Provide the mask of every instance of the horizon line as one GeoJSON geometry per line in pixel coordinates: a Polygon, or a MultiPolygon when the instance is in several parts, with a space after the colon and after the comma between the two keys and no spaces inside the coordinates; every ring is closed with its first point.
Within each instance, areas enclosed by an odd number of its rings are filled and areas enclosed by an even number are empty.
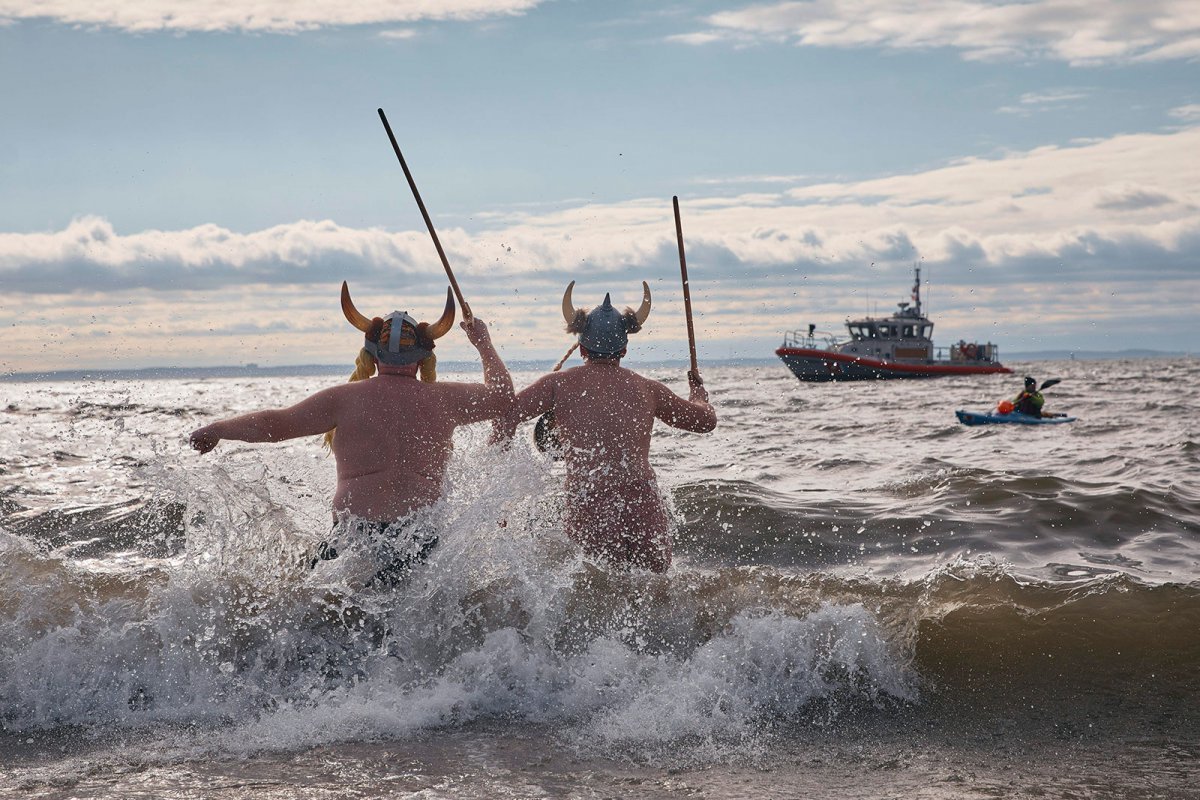
{"type": "MultiPolygon", "coordinates": [[[[144,378],[148,379],[292,376],[339,374],[347,372],[345,364],[305,364],[262,366],[252,362],[239,365],[88,368],[22,372],[12,371],[0,374],[0,382],[39,382],[144,378]]],[[[1190,358],[1196,355],[1189,351],[1164,351],[1142,348],[1132,348],[1121,350],[1079,350],[1059,349],[1013,353],[1009,357],[1013,361],[1034,360],[1118,360],[1124,358],[1190,358]]],[[[705,361],[712,366],[764,366],[779,363],[773,356],[713,359],[705,361]]],[[[510,370],[548,370],[556,359],[515,359],[506,363],[510,370]]],[[[690,367],[689,359],[633,360],[624,363],[646,368],[690,367]]],[[[478,361],[447,361],[438,365],[445,371],[480,372],[481,366],[478,361]]]]}

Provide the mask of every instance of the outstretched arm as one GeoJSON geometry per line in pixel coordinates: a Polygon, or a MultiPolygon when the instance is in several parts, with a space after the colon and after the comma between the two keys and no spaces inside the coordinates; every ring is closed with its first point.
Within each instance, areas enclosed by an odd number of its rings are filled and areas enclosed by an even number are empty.
{"type": "Polygon", "coordinates": [[[492,442],[507,441],[512,438],[519,423],[523,421],[539,415],[553,408],[556,379],[556,374],[552,373],[542,377],[516,395],[515,401],[509,411],[493,423],[492,442]]]}
{"type": "Polygon", "coordinates": [[[484,322],[477,318],[462,321],[461,325],[469,340],[477,349],[480,355],[484,374],[484,382],[482,386],[478,384],[455,384],[462,393],[458,412],[459,425],[495,418],[507,412],[512,407],[514,391],[510,373],[492,344],[488,330],[484,322]]]}
{"type": "Polygon", "coordinates": [[[708,401],[708,395],[698,372],[688,371],[689,390],[689,400],[679,397],[662,383],[655,381],[650,382],[656,401],[655,416],[670,426],[690,431],[704,433],[712,431],[717,426],[717,417],[715,411],[708,401]]]}
{"type": "Polygon", "coordinates": [[[254,443],[279,441],[323,433],[337,426],[337,410],[341,387],[333,387],[322,391],[293,406],[283,409],[258,411],[216,422],[193,431],[190,435],[190,445],[202,454],[211,451],[223,438],[254,443]]]}

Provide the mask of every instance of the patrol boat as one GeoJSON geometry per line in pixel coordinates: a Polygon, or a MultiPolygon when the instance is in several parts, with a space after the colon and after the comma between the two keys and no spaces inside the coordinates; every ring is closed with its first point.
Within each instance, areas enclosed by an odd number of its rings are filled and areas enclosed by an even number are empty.
{"type": "Polygon", "coordinates": [[[801,381],[821,382],[1010,373],[999,361],[997,346],[993,344],[961,341],[949,348],[948,359],[940,348],[935,350],[932,340],[933,322],[922,314],[920,294],[920,268],[915,266],[915,281],[912,291],[912,302],[900,302],[898,311],[887,317],[868,317],[846,320],[849,340],[840,340],[833,335],[819,331],[810,323],[807,332],[789,330],[776,354],[801,381]]]}

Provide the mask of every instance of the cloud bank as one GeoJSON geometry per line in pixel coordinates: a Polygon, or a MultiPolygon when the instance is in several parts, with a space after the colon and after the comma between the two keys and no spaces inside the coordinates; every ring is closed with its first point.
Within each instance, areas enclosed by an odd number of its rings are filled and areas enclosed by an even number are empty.
{"type": "MultiPolygon", "coordinates": [[[[941,337],[971,336],[984,314],[1013,325],[1012,335],[1081,336],[1102,320],[1110,331],[1145,329],[1150,318],[1159,332],[1177,337],[1179,349],[1198,346],[1193,302],[1200,293],[1200,138],[1196,127],[1166,133],[1129,135],[1068,147],[1044,147],[991,159],[971,158],[923,172],[854,182],[780,183],[775,191],[729,196],[697,194],[681,198],[693,292],[707,338],[759,348],[799,314],[823,313],[836,319],[863,311],[864,292],[881,302],[902,299],[912,262],[919,260],[936,279],[941,337]]],[[[244,234],[207,224],[180,231],[119,232],[101,217],[86,217],[54,232],[0,234],[0,281],[10,302],[0,313],[13,354],[43,346],[38,330],[81,304],[122,320],[127,302],[158,309],[130,329],[114,328],[114,343],[162,317],[200,339],[193,352],[228,352],[229,342],[253,341],[244,331],[222,328],[213,321],[245,318],[249,295],[272,298],[251,315],[261,328],[325,342],[316,330],[342,331],[334,300],[339,281],[349,279],[364,308],[400,301],[435,310],[446,288],[439,261],[426,232],[353,228],[331,221],[301,221],[244,234]]],[[[611,290],[617,303],[635,302],[639,280],[651,280],[659,319],[673,315],[678,263],[669,198],[655,198],[606,205],[588,204],[551,213],[499,212],[474,215],[488,222],[476,231],[439,225],[441,241],[472,306],[501,318],[513,354],[545,356],[563,338],[555,311],[565,282],[579,278],[579,302],[589,303],[611,290]]],[[[1099,342],[1111,350],[1127,345],[1123,341],[1099,342]]]]}
{"type": "Polygon", "coordinates": [[[948,48],[959,50],[965,59],[978,60],[1046,58],[1082,67],[1114,62],[1200,58],[1200,5],[1192,0],[1033,0],[1027,2],[971,0],[807,0],[758,4],[714,14],[705,18],[706,29],[679,35],[674,40],[687,44],[778,42],[810,47],[913,49],[948,48]]]}
{"type": "Polygon", "coordinates": [[[352,2],[337,0],[243,0],[233,3],[222,0],[70,0],[0,0],[0,25],[16,20],[49,19],[63,24],[109,28],[135,33],[158,32],[231,32],[294,33],[336,26],[406,23],[422,21],[468,21],[523,14],[545,0],[359,0],[352,2]]]}
{"type": "MultiPolygon", "coordinates": [[[[970,158],[925,172],[852,182],[781,185],[774,191],[732,196],[701,195],[683,199],[690,247],[703,251],[729,274],[777,273],[779,268],[800,264],[822,273],[867,263],[924,258],[927,262],[1020,270],[1024,264],[1071,259],[1061,267],[1065,273],[1123,269],[1119,252],[1158,253],[1161,269],[1192,269],[1183,256],[1200,229],[1200,126],[1170,133],[1126,135],[1077,146],[1039,148],[992,159],[970,158]],[[1079,254],[1096,256],[1081,264],[1079,254]]],[[[8,290],[34,294],[61,294],[141,288],[155,290],[207,290],[246,285],[307,285],[349,277],[375,282],[395,278],[413,279],[440,274],[440,264],[426,234],[304,220],[242,234],[211,224],[175,231],[118,232],[102,217],[84,217],[60,231],[0,234],[0,276],[8,290]]],[[[671,259],[675,239],[668,201],[643,199],[606,205],[586,204],[551,213],[477,213],[487,226],[472,231],[438,226],[447,255],[466,273],[558,279],[581,268],[617,275],[671,259]]]]}

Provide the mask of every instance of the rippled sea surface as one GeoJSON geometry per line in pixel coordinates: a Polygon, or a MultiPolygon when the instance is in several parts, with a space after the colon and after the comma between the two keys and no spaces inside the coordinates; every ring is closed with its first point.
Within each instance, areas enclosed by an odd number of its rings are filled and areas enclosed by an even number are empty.
{"type": "MultiPolygon", "coordinates": [[[[678,519],[675,564],[666,576],[620,571],[583,559],[561,533],[561,474],[530,447],[528,425],[508,453],[486,447],[487,426],[460,429],[441,509],[442,541],[429,562],[398,590],[353,590],[333,561],[310,573],[300,562],[328,530],[334,464],[314,439],[264,446],[227,442],[203,459],[186,448],[186,432],[213,418],[295,402],[339,377],[0,383],[0,797],[445,797],[1197,798],[1200,783],[1200,361],[1190,359],[1015,363],[1016,375],[850,384],[801,385],[780,365],[706,370],[721,426],[708,437],[657,428],[652,458],[678,519]],[[1047,391],[1047,408],[1079,417],[1071,425],[963,427],[954,409],[984,410],[1017,391],[1026,373],[1063,382],[1047,391]]],[[[647,370],[682,393],[682,370],[647,370]]]]}

